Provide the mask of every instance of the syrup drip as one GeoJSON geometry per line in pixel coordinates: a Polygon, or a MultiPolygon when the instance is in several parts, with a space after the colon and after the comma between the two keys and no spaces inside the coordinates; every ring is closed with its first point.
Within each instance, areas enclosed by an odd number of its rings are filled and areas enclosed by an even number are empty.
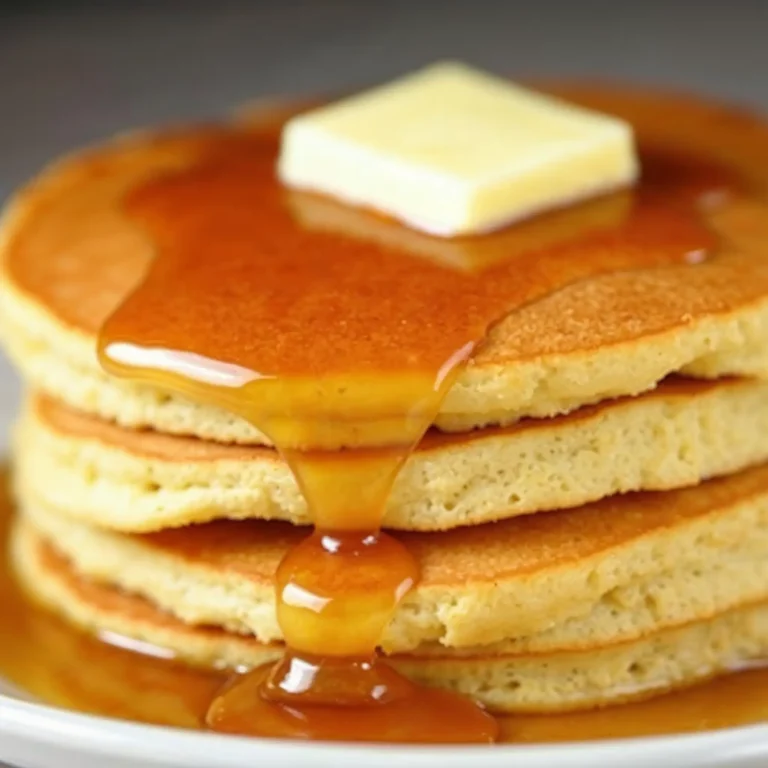
{"type": "Polygon", "coordinates": [[[222,129],[188,169],[152,180],[134,190],[125,201],[125,213],[145,235],[155,255],[147,276],[102,328],[99,351],[105,370],[228,409],[253,423],[283,454],[303,491],[316,531],[286,557],[277,574],[278,617],[289,651],[281,664],[234,680],[215,700],[208,714],[209,727],[235,733],[313,738],[360,738],[379,741],[492,741],[497,725],[477,705],[456,695],[424,689],[401,678],[375,654],[379,640],[398,603],[418,578],[416,564],[401,544],[380,531],[384,507],[397,472],[435,418],[443,398],[489,328],[507,313],[575,281],[606,272],[660,268],[695,268],[718,243],[699,205],[707,192],[732,188],[731,180],[716,168],[650,154],[644,158],[644,181],[636,190],[615,195],[482,238],[445,242],[411,233],[388,220],[320,198],[283,190],[273,178],[279,136],[275,130],[252,135],[222,129]]]}
{"type": "Polygon", "coordinates": [[[277,737],[314,739],[321,733],[324,739],[344,741],[435,743],[491,742],[497,740],[498,728],[496,721],[478,707],[448,691],[423,687],[409,681],[375,656],[365,659],[346,657],[340,659],[298,657],[289,652],[278,666],[263,668],[230,683],[213,703],[208,712],[207,723],[216,730],[238,734],[253,732],[253,722],[259,722],[259,731],[277,737]]]}
{"type": "MultiPolygon", "coordinates": [[[[70,710],[158,725],[195,729],[203,727],[206,710],[225,684],[225,672],[193,668],[174,659],[172,652],[107,632],[95,636],[80,631],[23,596],[12,578],[7,554],[12,508],[7,491],[7,477],[0,468],[0,621],[0,680],[12,683],[28,696],[70,710]]],[[[519,743],[562,742],[694,732],[768,722],[768,667],[756,666],[683,691],[654,697],[650,700],[593,711],[546,715],[521,715],[498,717],[501,741],[519,743]]],[[[63,558],[49,548],[50,563],[55,573],[89,604],[127,617],[153,610],[160,627],[169,619],[140,598],[80,579],[63,558]]],[[[340,734],[346,741],[356,736],[351,727],[340,734]]],[[[328,726],[339,734],[342,716],[328,726]]],[[[440,713],[438,699],[430,703],[440,713]]]]}

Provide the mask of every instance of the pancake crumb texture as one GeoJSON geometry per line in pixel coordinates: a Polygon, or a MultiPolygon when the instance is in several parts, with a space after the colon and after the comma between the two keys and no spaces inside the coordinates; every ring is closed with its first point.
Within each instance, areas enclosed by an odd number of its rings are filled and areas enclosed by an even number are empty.
{"type": "MultiPolygon", "coordinates": [[[[700,480],[737,471],[768,459],[768,383],[751,380],[709,382],[665,381],[654,393],[582,409],[571,415],[547,421],[530,420],[513,428],[481,432],[458,439],[429,435],[398,476],[386,513],[385,527],[407,530],[439,530],[583,504],[618,493],[640,490],[662,490],[696,484],[700,480]]],[[[131,532],[145,532],[223,518],[285,520],[298,524],[310,524],[306,505],[287,466],[269,448],[216,445],[199,440],[119,428],[65,408],[46,398],[30,399],[15,435],[16,481],[20,497],[34,499],[93,525],[131,532]]]]}
{"type": "MultiPolygon", "coordinates": [[[[579,648],[631,640],[666,627],[708,617],[743,604],[768,598],[768,468],[760,468],[691,489],[607,499],[575,510],[533,516],[438,534],[399,534],[421,564],[422,580],[402,603],[383,637],[382,646],[388,653],[409,651],[429,643],[455,648],[495,645],[497,651],[534,653],[579,648]]],[[[278,563],[289,546],[304,536],[304,531],[281,523],[222,522],[146,535],[120,534],[89,526],[37,502],[23,503],[24,517],[86,577],[139,594],[189,624],[221,626],[235,633],[252,634],[265,643],[282,640],[275,614],[273,580],[278,563]]]]}
{"type": "MultiPolygon", "coordinates": [[[[454,657],[444,651],[441,656],[417,653],[391,659],[404,674],[425,684],[454,689],[473,697],[497,712],[553,712],[583,709],[637,699],[690,684],[764,656],[768,649],[768,606],[759,604],[725,612],[715,617],[664,630],[632,642],[614,644],[584,652],[568,650],[542,655],[477,652],[475,656],[454,657]]],[[[225,665],[229,667],[256,666],[276,660],[282,651],[281,647],[261,644],[256,639],[206,627],[188,626],[133,595],[92,585],[68,570],[67,564],[48,547],[25,520],[20,520],[13,533],[13,557],[20,580],[32,597],[86,631],[112,632],[170,650],[189,663],[202,666],[225,665]]]]}

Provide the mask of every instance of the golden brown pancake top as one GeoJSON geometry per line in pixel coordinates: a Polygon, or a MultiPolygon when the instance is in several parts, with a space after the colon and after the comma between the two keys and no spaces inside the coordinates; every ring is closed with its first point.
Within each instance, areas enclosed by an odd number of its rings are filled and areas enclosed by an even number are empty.
{"type": "MultiPolygon", "coordinates": [[[[688,98],[644,92],[573,86],[555,89],[563,97],[626,118],[635,125],[642,151],[719,166],[758,196],[725,210],[713,224],[729,240],[708,263],[598,276],[572,285],[499,321],[474,357],[475,364],[505,363],[528,357],[589,349],[662,331],[691,321],[696,315],[721,312],[768,295],[768,248],[754,245],[768,230],[762,198],[768,185],[768,126],[744,113],[688,98]]],[[[17,287],[41,303],[63,322],[92,336],[145,271],[150,253],[138,230],[122,215],[121,202],[127,191],[161,173],[190,164],[210,134],[192,131],[129,139],[65,162],[28,188],[18,199],[5,252],[6,273],[17,287]]],[[[538,244],[549,253],[553,231],[562,230],[564,238],[572,237],[573,211],[565,211],[516,229],[509,246],[517,239],[526,254],[538,244]]],[[[616,213],[618,197],[589,203],[582,216],[599,228],[616,213]]],[[[574,263],[594,256],[594,239],[578,237],[569,244],[569,257],[574,263]]],[[[639,243],[623,244],[620,239],[609,244],[616,264],[632,258],[621,250],[639,243]]],[[[463,258],[462,244],[447,244],[449,259],[463,258]]],[[[662,240],[649,239],[647,248],[663,248],[663,231],[655,231],[662,240]]],[[[403,231],[376,233],[375,238],[402,237],[403,231]]],[[[321,211],[323,226],[344,226],[329,220],[321,211]]],[[[403,246],[416,249],[427,246],[420,242],[403,246]]]]}

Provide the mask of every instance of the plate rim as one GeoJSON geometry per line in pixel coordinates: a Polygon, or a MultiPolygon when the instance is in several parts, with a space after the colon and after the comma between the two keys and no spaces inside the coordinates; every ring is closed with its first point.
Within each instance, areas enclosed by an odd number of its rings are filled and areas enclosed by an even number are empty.
{"type": "Polygon", "coordinates": [[[291,765],[335,766],[364,764],[368,768],[391,767],[392,759],[407,759],[407,766],[439,766],[443,768],[464,768],[468,763],[479,768],[509,767],[511,758],[518,768],[615,768],[618,757],[625,768],[652,764],[656,760],[675,758],[677,766],[722,765],[722,761],[768,759],[768,723],[689,734],[536,745],[460,746],[417,746],[308,743],[297,741],[238,737],[135,722],[71,711],[50,705],[20,700],[0,693],[0,760],[5,759],[2,745],[13,738],[19,744],[64,748],[72,752],[135,760],[137,765],[181,765],[193,768],[250,768],[255,761],[269,759],[291,765]]]}

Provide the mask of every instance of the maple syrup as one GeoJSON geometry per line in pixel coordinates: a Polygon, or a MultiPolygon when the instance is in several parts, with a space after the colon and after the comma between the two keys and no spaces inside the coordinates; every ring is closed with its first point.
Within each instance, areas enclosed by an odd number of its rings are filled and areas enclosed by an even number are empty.
{"type": "Polygon", "coordinates": [[[719,240],[701,205],[708,192],[734,190],[733,180],[717,167],[648,153],[642,157],[644,176],[640,187],[491,235],[448,243],[416,238],[386,219],[327,200],[280,188],[274,173],[279,134],[276,129],[252,133],[223,129],[205,142],[198,158],[187,169],[156,178],[129,193],[124,211],[144,235],[155,254],[146,277],[102,327],[99,350],[105,370],[228,409],[250,421],[273,442],[291,467],[312,514],[316,532],[286,556],[277,573],[277,612],[289,652],[281,664],[235,680],[215,699],[207,717],[210,728],[237,733],[318,738],[362,737],[380,741],[493,741],[497,725],[479,706],[454,694],[426,690],[401,678],[376,655],[377,644],[399,601],[418,578],[415,563],[403,546],[380,530],[383,511],[396,474],[436,416],[444,396],[490,326],[522,306],[578,280],[607,272],[660,268],[693,269],[715,249],[719,240]]]}
{"type": "MultiPolygon", "coordinates": [[[[165,726],[195,729],[203,728],[207,709],[227,681],[225,672],[197,669],[177,662],[170,652],[105,632],[98,636],[84,633],[36,604],[21,593],[12,576],[7,554],[12,511],[7,491],[6,476],[0,472],[0,616],[0,678],[37,700],[85,713],[165,726]]],[[[694,732],[768,722],[768,668],[753,667],[689,689],[660,696],[642,702],[593,711],[547,715],[498,716],[501,742],[526,743],[562,742],[694,732]]],[[[84,581],[85,596],[96,601],[103,597],[120,611],[128,614],[140,598],[84,581]]],[[[74,571],[67,571],[66,561],[51,551],[63,579],[78,580],[74,571]]],[[[343,726],[344,718],[338,717],[330,726],[338,730],[343,726]]],[[[342,736],[348,740],[356,735],[350,727],[342,736]]]]}

